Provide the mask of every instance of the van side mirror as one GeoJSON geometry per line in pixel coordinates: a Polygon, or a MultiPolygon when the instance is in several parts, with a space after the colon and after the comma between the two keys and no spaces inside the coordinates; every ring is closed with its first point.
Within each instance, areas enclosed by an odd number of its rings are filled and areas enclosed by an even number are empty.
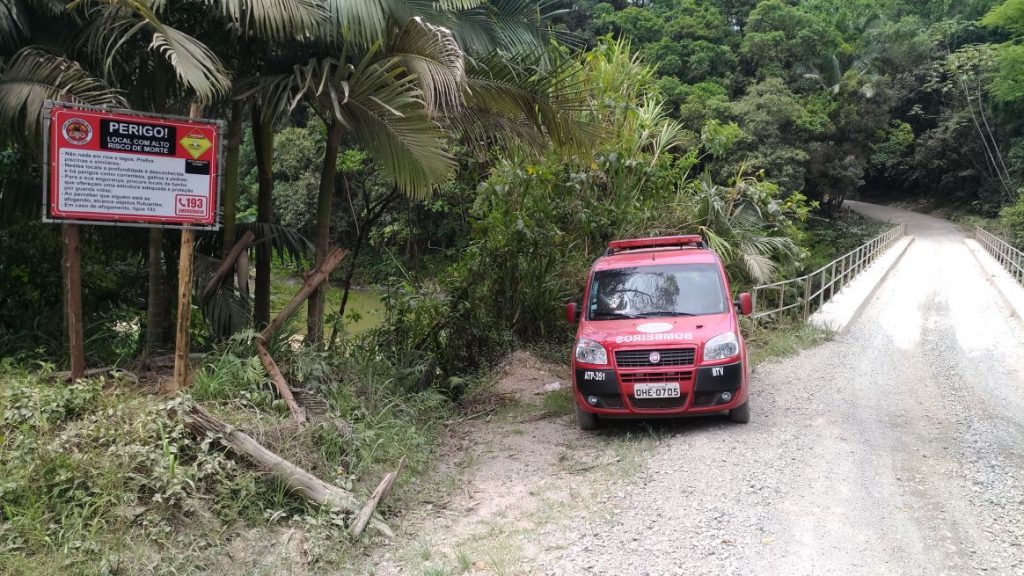
{"type": "Polygon", "coordinates": [[[753,312],[752,296],[748,293],[740,293],[734,301],[734,304],[741,315],[748,316],[753,312]]]}
{"type": "Polygon", "coordinates": [[[579,318],[579,314],[578,307],[577,303],[573,302],[566,303],[566,319],[568,323],[573,324],[577,323],[579,318]]]}

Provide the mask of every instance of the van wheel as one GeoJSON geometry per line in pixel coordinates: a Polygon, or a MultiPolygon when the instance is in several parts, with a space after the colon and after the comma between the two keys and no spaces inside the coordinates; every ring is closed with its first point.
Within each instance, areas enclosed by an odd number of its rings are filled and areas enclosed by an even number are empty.
{"type": "Polygon", "coordinates": [[[578,406],[575,407],[576,415],[576,420],[578,427],[582,430],[595,430],[599,428],[600,424],[598,416],[595,414],[584,411],[578,406]]]}
{"type": "Polygon", "coordinates": [[[738,423],[748,423],[750,420],[750,412],[749,399],[741,405],[729,411],[729,417],[731,421],[738,423]]]}

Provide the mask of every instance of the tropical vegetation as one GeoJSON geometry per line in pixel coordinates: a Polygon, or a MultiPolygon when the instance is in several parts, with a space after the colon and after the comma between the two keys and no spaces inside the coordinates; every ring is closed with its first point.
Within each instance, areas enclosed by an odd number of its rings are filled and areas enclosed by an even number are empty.
{"type": "MultiPolygon", "coordinates": [[[[477,400],[494,362],[522,345],[566,346],[569,336],[560,309],[578,296],[587,267],[613,237],[700,232],[722,257],[737,289],[812,270],[878,230],[842,209],[847,198],[899,203],[983,219],[1019,245],[1024,242],[1024,0],[688,0],[543,2],[527,0],[0,0],[0,564],[23,574],[219,570],[213,556],[248,527],[299,523],[328,542],[349,518],[314,509],[181,428],[180,407],[198,401],[329,480],[364,494],[404,457],[409,464],[395,498],[414,498],[442,421],[477,400]],[[82,226],[86,348],[89,366],[116,365],[142,376],[61,382],[67,356],[61,308],[60,227],[39,221],[43,102],[55,100],[184,116],[194,104],[225,123],[221,228],[198,234],[192,337],[194,351],[205,354],[185,395],[168,399],[151,395],[172,346],[179,244],[176,230],[82,226]],[[323,404],[328,419],[299,431],[287,430],[286,410],[256,356],[255,335],[335,246],[349,250],[344,262],[270,347],[288,380],[323,404]],[[212,294],[201,287],[246,231],[256,239],[212,294]]],[[[358,561],[352,548],[331,549],[312,543],[314,561],[330,565],[358,561]]]]}

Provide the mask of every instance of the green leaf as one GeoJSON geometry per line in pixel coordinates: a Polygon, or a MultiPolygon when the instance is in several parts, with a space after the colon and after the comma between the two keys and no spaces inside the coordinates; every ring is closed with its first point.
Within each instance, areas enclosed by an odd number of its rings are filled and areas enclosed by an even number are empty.
{"type": "Polygon", "coordinates": [[[128,107],[121,92],[110,87],[102,81],[92,76],[76,62],[47,52],[37,47],[27,47],[16,53],[7,63],[0,73],[0,126],[5,134],[36,146],[41,146],[41,110],[45,100],[56,100],[62,95],[68,95],[72,102],[99,106],[128,107]]]}

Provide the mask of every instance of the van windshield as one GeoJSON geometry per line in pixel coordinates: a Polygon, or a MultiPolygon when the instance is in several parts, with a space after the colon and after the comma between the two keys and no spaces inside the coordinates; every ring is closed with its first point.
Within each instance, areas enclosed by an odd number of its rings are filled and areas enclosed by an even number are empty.
{"type": "Polygon", "coordinates": [[[588,319],[595,320],[720,314],[726,312],[728,304],[718,266],[714,264],[684,264],[680,265],[661,265],[601,270],[594,274],[588,302],[588,319]]]}

